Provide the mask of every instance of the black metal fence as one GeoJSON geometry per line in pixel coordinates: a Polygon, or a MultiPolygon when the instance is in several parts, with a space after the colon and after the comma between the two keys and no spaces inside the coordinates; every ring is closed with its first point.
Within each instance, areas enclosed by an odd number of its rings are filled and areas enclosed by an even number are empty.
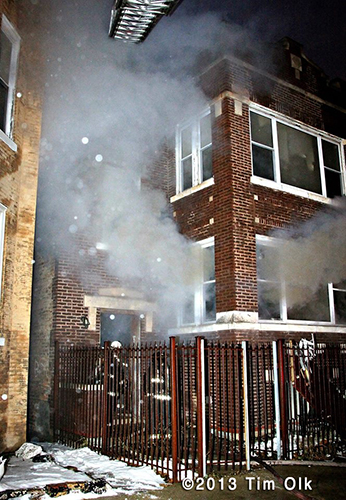
{"type": "Polygon", "coordinates": [[[166,344],[112,348],[106,343],[105,347],[57,346],[55,362],[55,439],[73,447],[88,446],[113,458],[121,459],[132,465],[149,465],[174,482],[180,480],[190,472],[200,476],[216,470],[241,467],[253,456],[266,459],[303,457],[318,458],[345,453],[346,427],[346,347],[341,344],[320,344],[313,349],[281,341],[265,344],[239,344],[206,342],[198,336],[195,344],[176,345],[175,338],[170,338],[170,346],[166,344]]]}
{"type": "Polygon", "coordinates": [[[346,423],[346,346],[342,344],[318,344],[315,349],[308,346],[280,342],[279,347],[282,351],[283,362],[281,366],[281,377],[284,381],[281,392],[281,410],[283,422],[283,433],[282,437],[283,449],[283,456],[290,459],[300,457],[315,459],[327,458],[334,456],[336,452],[345,454],[346,423]]]}

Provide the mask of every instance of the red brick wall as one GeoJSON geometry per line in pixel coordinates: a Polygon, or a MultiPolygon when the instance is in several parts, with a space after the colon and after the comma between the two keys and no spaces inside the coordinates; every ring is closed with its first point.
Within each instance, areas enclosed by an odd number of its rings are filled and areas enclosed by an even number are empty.
{"type": "MultiPolygon", "coordinates": [[[[215,237],[216,304],[217,313],[232,310],[257,312],[256,247],[255,234],[266,234],[272,229],[308,219],[317,211],[325,207],[322,203],[272,189],[251,184],[250,180],[252,172],[250,143],[248,95],[253,101],[317,128],[330,131],[330,123],[325,124],[325,118],[335,112],[335,108],[328,106],[331,113],[327,112],[328,105],[315,98],[304,90],[320,92],[323,78],[318,82],[314,67],[296,89],[291,85],[295,82],[293,73],[290,78],[291,86],[285,85],[277,79],[266,79],[264,74],[259,75],[247,68],[232,61],[222,61],[201,75],[201,85],[209,97],[214,98],[221,92],[229,91],[235,94],[225,94],[222,100],[222,114],[215,118],[213,129],[213,165],[215,185],[181,198],[173,202],[173,208],[177,222],[182,233],[198,241],[211,236],[215,237]],[[235,113],[233,96],[243,101],[241,115],[235,113]],[[212,217],[215,224],[208,223],[212,217]]],[[[266,334],[262,332],[251,332],[252,337],[272,338],[276,333],[266,334]]],[[[346,119],[333,129],[342,132],[346,119]]],[[[234,336],[235,332],[222,335],[234,336]]],[[[279,338],[286,335],[278,332],[279,338]]],[[[243,332],[246,338],[250,333],[243,332]]],[[[306,72],[308,67],[304,62],[306,72]]]]}
{"type": "Polygon", "coordinates": [[[88,252],[90,245],[86,239],[78,239],[73,247],[60,252],[57,261],[55,277],[53,281],[54,315],[53,323],[54,339],[59,342],[86,343],[94,344],[99,342],[100,338],[99,322],[96,331],[84,328],[80,320],[81,316],[88,316],[88,308],[84,307],[84,295],[98,295],[99,288],[119,287],[119,280],[107,272],[105,261],[107,253],[98,250],[95,254],[89,255],[88,252]],[[84,249],[84,255],[79,255],[84,249]]]}

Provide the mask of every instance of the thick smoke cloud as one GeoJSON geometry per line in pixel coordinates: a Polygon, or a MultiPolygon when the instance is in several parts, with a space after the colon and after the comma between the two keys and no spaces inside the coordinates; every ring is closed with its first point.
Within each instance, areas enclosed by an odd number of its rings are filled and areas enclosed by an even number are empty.
{"type": "MultiPolygon", "coordinates": [[[[232,25],[213,13],[182,17],[178,9],[172,17],[162,20],[142,45],[133,45],[109,39],[107,33],[110,5],[101,0],[49,1],[42,5],[35,0],[32,7],[35,30],[31,35],[40,39],[45,61],[45,102],[41,152],[37,234],[38,248],[51,252],[62,248],[78,252],[78,238],[87,236],[90,242],[89,257],[95,254],[100,246],[108,248],[108,271],[126,281],[141,283],[150,296],[161,301],[161,311],[169,311],[188,296],[196,274],[190,254],[190,245],[167,215],[166,200],[161,192],[140,188],[140,179],[150,171],[153,157],[166,137],[173,137],[176,124],[206,107],[205,98],[194,84],[193,73],[198,62],[211,62],[225,52],[238,56],[246,55],[268,69],[270,54],[266,45],[264,52],[256,39],[255,22],[249,18],[249,30],[232,25]],[[43,15],[38,24],[37,16],[40,11],[43,15]]],[[[305,302],[326,281],[337,282],[345,278],[345,229],[344,206],[298,228],[275,235],[285,240],[276,270],[287,282],[297,285],[289,298],[292,304],[305,302]]],[[[87,260],[80,251],[80,274],[82,280],[87,260]]]]}
{"type": "Polygon", "coordinates": [[[317,298],[316,294],[322,289],[326,289],[326,283],[341,284],[341,288],[346,289],[342,282],[346,280],[346,204],[344,199],[338,199],[327,209],[320,212],[307,221],[282,230],[275,230],[271,234],[280,244],[274,252],[269,245],[266,257],[262,262],[262,270],[264,275],[274,277],[286,283],[287,301],[287,307],[301,307],[317,298]]]}
{"type": "MultiPolygon", "coordinates": [[[[62,249],[78,253],[78,238],[87,236],[91,244],[88,253],[92,256],[101,246],[108,249],[108,271],[124,280],[140,282],[150,294],[161,301],[161,311],[170,310],[191,294],[189,284],[194,282],[195,272],[190,255],[190,245],[167,215],[166,202],[162,192],[139,188],[141,178],[150,171],[152,159],[167,135],[173,138],[176,124],[202,110],[206,105],[205,98],[195,86],[190,73],[199,57],[212,59],[227,47],[235,50],[246,47],[248,38],[245,31],[225,25],[216,14],[206,14],[187,18],[173,17],[160,22],[144,44],[134,45],[108,39],[107,32],[109,9],[107,2],[77,1],[48,2],[41,24],[41,36],[46,64],[45,86],[46,90],[42,138],[38,208],[38,248],[53,252],[62,249]]],[[[80,251],[80,274],[82,280],[86,263],[84,251],[80,251]]]]}

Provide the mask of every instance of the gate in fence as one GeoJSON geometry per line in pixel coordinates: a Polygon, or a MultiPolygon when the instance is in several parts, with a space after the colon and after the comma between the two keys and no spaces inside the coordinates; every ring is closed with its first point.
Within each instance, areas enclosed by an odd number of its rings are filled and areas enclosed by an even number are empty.
{"type": "Polygon", "coordinates": [[[345,451],[346,429],[345,421],[346,411],[346,349],[341,345],[320,345],[313,349],[280,341],[269,344],[238,344],[206,342],[199,336],[194,344],[178,345],[172,337],[169,345],[154,345],[111,348],[106,342],[105,347],[57,346],[55,361],[54,423],[56,440],[73,447],[87,446],[112,458],[121,459],[132,465],[148,464],[172,481],[180,481],[189,472],[201,476],[216,470],[249,466],[251,456],[267,459],[304,457],[315,458],[345,451]]]}

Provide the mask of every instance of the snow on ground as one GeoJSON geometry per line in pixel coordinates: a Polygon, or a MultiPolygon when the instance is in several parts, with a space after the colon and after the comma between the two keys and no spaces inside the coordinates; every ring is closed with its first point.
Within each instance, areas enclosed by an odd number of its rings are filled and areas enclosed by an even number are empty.
{"type": "Polygon", "coordinates": [[[111,460],[106,456],[100,455],[92,451],[88,448],[82,448],[78,450],[69,449],[60,445],[46,445],[42,446],[48,453],[54,456],[56,463],[62,466],[73,466],[95,478],[100,478],[104,479],[113,487],[118,489],[122,488],[127,491],[135,491],[144,490],[161,489],[164,481],[161,476],[157,475],[149,466],[132,467],[118,460],[111,460]]]}
{"type": "Polygon", "coordinates": [[[89,481],[90,479],[86,474],[76,473],[69,470],[65,470],[58,466],[49,462],[39,463],[35,463],[30,460],[25,460],[16,457],[12,457],[8,465],[6,473],[0,482],[0,491],[25,489],[36,487],[43,487],[49,484],[53,484],[71,481],[89,481]]]}
{"type": "MultiPolygon", "coordinates": [[[[6,490],[14,490],[41,487],[52,484],[81,481],[86,482],[97,479],[104,479],[107,483],[107,490],[103,495],[107,496],[122,493],[131,494],[141,491],[161,489],[164,481],[149,466],[131,467],[118,460],[111,460],[107,457],[96,453],[87,448],[83,448],[76,450],[61,445],[44,443],[41,445],[45,451],[54,458],[54,462],[35,462],[11,456],[5,475],[0,482],[0,492],[6,490]],[[78,472],[67,469],[65,467],[75,467],[78,472]]],[[[103,496],[99,494],[87,493],[79,494],[75,492],[63,497],[64,499],[71,498],[76,499],[103,496]]]]}

